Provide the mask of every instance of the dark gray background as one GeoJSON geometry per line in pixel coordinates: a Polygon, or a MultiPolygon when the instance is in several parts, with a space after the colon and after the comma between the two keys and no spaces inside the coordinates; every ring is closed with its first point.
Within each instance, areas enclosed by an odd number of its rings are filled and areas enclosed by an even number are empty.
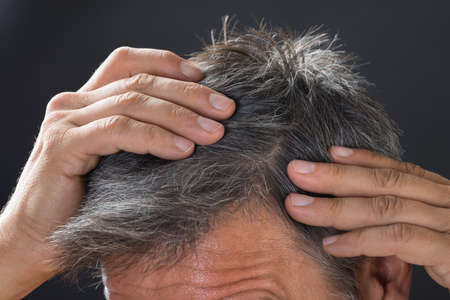
{"type": "MultiPolygon", "coordinates": [[[[366,64],[361,72],[376,84],[374,92],[403,130],[402,144],[406,150],[404,158],[449,177],[450,167],[448,156],[450,148],[449,129],[448,75],[450,46],[448,8],[444,1],[392,1],[383,3],[379,1],[242,1],[32,1],[0,0],[0,43],[2,102],[0,123],[2,130],[0,205],[6,201],[26,160],[43,117],[46,103],[55,93],[77,90],[112,50],[121,45],[169,49],[182,55],[198,49],[201,45],[199,37],[208,40],[210,28],[218,28],[221,16],[228,14],[235,15],[241,24],[254,25],[262,16],[275,25],[289,26],[300,31],[311,25],[324,24],[329,31],[340,34],[346,49],[358,54],[366,64]]],[[[83,292],[58,280],[53,280],[45,284],[25,299],[101,299],[101,289],[89,288],[89,281],[82,284],[83,292]]],[[[411,299],[448,299],[448,291],[435,284],[420,267],[415,267],[411,299]]]]}

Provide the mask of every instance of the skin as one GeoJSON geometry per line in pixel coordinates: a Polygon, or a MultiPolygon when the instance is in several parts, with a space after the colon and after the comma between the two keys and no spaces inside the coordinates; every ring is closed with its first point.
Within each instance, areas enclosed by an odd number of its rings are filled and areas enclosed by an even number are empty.
{"type": "Polygon", "coordinates": [[[14,193],[0,217],[0,281],[2,285],[1,299],[20,299],[59,272],[49,261],[58,253],[46,241],[47,236],[76,212],[85,189],[82,177],[96,166],[100,156],[123,150],[138,153],[149,153],[167,159],[181,159],[191,155],[196,144],[204,145],[218,141],[224,135],[224,126],[215,121],[230,117],[235,109],[234,101],[229,100],[220,111],[211,105],[212,100],[222,99],[218,93],[192,81],[199,81],[203,76],[201,71],[187,61],[169,51],[122,47],[113,52],[79,91],[58,94],[49,101],[44,119],[33,149],[19,179],[14,193]],[[200,123],[205,124],[207,120],[211,121],[209,132],[201,128],[200,123]],[[177,148],[177,143],[187,145],[184,149],[177,148]]]}
{"type": "Polygon", "coordinates": [[[286,207],[291,216],[300,222],[316,226],[329,226],[348,231],[344,234],[325,238],[323,244],[326,251],[334,256],[349,257],[364,255],[371,257],[395,256],[405,262],[424,266],[428,274],[443,287],[450,288],[450,180],[413,164],[401,162],[364,150],[350,149],[342,147],[331,147],[330,154],[336,162],[331,164],[300,161],[292,161],[288,167],[288,173],[292,181],[301,188],[314,192],[333,195],[337,198],[312,198],[297,194],[291,194],[286,199],[286,207]]]}
{"type": "MultiPolygon", "coordinates": [[[[58,253],[46,242],[46,237],[76,212],[85,190],[82,177],[96,166],[100,156],[114,153],[120,150],[138,153],[148,153],[167,159],[182,159],[192,154],[195,144],[204,145],[216,142],[224,135],[224,127],[218,122],[211,123],[208,131],[199,126],[209,120],[223,120],[230,117],[235,109],[234,101],[228,102],[218,93],[197,83],[203,76],[200,70],[174,53],[160,50],[122,47],[114,51],[80,90],[58,94],[49,101],[44,119],[31,154],[21,174],[14,192],[0,216],[0,279],[2,290],[0,299],[20,299],[59,272],[49,261],[58,253]],[[220,101],[222,109],[214,108],[211,103],[220,101]],[[180,149],[182,143],[187,147],[180,149]]],[[[448,180],[409,164],[400,163],[366,151],[356,149],[347,156],[337,156],[337,148],[331,148],[331,155],[336,160],[334,164],[315,164],[312,172],[305,174],[296,172],[292,162],[287,171],[293,183],[307,190],[336,195],[333,199],[316,199],[308,206],[294,206],[294,194],[286,198],[286,206],[290,214],[299,221],[319,226],[331,226],[350,230],[334,242],[323,246],[330,254],[340,256],[381,256],[385,259],[368,259],[361,269],[361,289],[365,299],[405,299],[405,285],[408,281],[408,263],[423,265],[432,278],[444,287],[450,288],[450,250],[449,233],[450,189],[448,180]]]]}
{"type": "Polygon", "coordinates": [[[188,255],[171,267],[144,274],[137,267],[120,273],[120,277],[111,276],[106,267],[104,271],[105,294],[109,300],[183,299],[228,299],[232,300],[243,299],[253,300],[300,299],[339,299],[332,296],[325,276],[313,260],[293,245],[293,234],[284,223],[270,212],[260,209],[252,220],[238,212],[227,217],[202,239],[194,251],[189,251],[188,255]]]}

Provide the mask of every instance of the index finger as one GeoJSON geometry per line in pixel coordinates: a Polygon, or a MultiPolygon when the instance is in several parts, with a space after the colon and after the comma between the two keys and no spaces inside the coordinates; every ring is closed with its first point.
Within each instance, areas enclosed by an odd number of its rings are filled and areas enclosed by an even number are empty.
{"type": "Polygon", "coordinates": [[[393,169],[389,168],[369,168],[351,165],[347,165],[332,163],[324,163],[295,160],[288,164],[288,174],[293,183],[302,189],[321,194],[331,194],[337,196],[372,197],[377,196],[388,195],[421,201],[427,203],[437,206],[446,208],[450,207],[450,186],[434,182],[427,179],[393,169]]]}
{"type": "Polygon", "coordinates": [[[79,92],[84,92],[96,89],[114,81],[132,76],[139,73],[144,73],[188,81],[197,81],[201,80],[203,76],[203,72],[191,62],[177,55],[170,51],[164,50],[124,47],[120,47],[112,52],[108,57],[95,72],[91,78],[86,82],[84,86],[79,89],[79,92]]]}
{"type": "Polygon", "coordinates": [[[424,169],[417,165],[407,162],[402,162],[380,154],[364,149],[353,149],[344,147],[332,146],[329,151],[334,161],[339,163],[356,165],[365,167],[378,168],[388,168],[395,169],[402,172],[407,173],[428,179],[441,184],[450,184],[450,180],[447,179],[433,172],[424,169]]]}

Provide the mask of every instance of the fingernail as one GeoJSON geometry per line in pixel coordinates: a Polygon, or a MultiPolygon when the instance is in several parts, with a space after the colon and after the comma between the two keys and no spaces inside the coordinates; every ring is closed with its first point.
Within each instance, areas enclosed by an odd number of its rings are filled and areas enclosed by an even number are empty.
{"type": "Polygon", "coordinates": [[[186,152],[190,150],[194,145],[195,144],[191,141],[186,139],[179,136],[175,136],[174,138],[174,142],[175,144],[181,151],[186,152]]]}
{"type": "Polygon", "coordinates": [[[188,62],[183,61],[180,65],[181,72],[187,77],[192,79],[196,79],[202,77],[203,75],[202,71],[198,68],[196,67],[192,64],[188,62]]]}
{"type": "Polygon", "coordinates": [[[329,245],[337,241],[339,237],[339,235],[332,235],[334,236],[329,236],[323,239],[323,245],[329,245]]]}
{"type": "Polygon", "coordinates": [[[343,157],[347,157],[353,154],[353,150],[349,148],[338,146],[333,146],[331,150],[334,155],[343,157]]]}
{"type": "Polygon", "coordinates": [[[295,206],[306,206],[310,204],[314,201],[314,198],[301,194],[293,194],[291,197],[292,204],[295,206]]]}
{"type": "Polygon", "coordinates": [[[197,120],[200,126],[205,130],[211,133],[212,133],[218,130],[218,129],[223,126],[219,123],[215,121],[199,116],[197,120]]]}
{"type": "Polygon", "coordinates": [[[295,171],[301,174],[306,174],[311,173],[313,172],[315,168],[315,164],[307,161],[299,160],[295,160],[292,164],[295,171]]]}
{"type": "Polygon", "coordinates": [[[215,108],[219,110],[225,110],[231,106],[233,102],[232,100],[227,97],[221,95],[215,94],[211,94],[209,100],[211,105],[215,108]]]}

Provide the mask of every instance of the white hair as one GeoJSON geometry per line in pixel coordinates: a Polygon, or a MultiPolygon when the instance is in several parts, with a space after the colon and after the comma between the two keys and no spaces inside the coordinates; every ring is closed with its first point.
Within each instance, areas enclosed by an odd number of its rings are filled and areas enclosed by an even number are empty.
{"type": "Polygon", "coordinates": [[[113,266],[119,270],[125,269],[143,259],[149,262],[149,269],[174,263],[180,258],[188,247],[194,247],[199,238],[210,230],[215,217],[232,206],[241,206],[254,199],[291,225],[303,242],[298,246],[316,260],[328,276],[333,287],[333,293],[347,300],[359,299],[355,271],[359,258],[339,258],[330,256],[322,250],[321,241],[324,236],[340,232],[333,228],[314,227],[294,222],[288,216],[283,205],[285,197],[292,192],[310,193],[301,190],[290,181],[286,173],[287,164],[294,159],[329,162],[328,149],[333,145],[364,148],[398,159],[401,153],[398,137],[399,130],[380,105],[369,96],[367,90],[368,83],[355,70],[355,59],[337,46],[336,39],[316,28],[299,35],[279,29],[270,29],[262,23],[256,28],[249,28],[244,31],[230,30],[225,19],[222,32],[218,39],[190,58],[205,70],[205,77],[201,83],[234,99],[237,104],[236,112],[230,119],[223,121],[226,131],[225,136],[215,144],[196,147],[195,153],[189,158],[178,161],[168,161],[149,155],[140,155],[122,152],[102,158],[97,168],[87,175],[87,191],[80,212],[54,234],[51,240],[61,249],[60,266],[70,274],[75,274],[85,267],[99,271],[99,262],[117,257],[113,266]]]}

